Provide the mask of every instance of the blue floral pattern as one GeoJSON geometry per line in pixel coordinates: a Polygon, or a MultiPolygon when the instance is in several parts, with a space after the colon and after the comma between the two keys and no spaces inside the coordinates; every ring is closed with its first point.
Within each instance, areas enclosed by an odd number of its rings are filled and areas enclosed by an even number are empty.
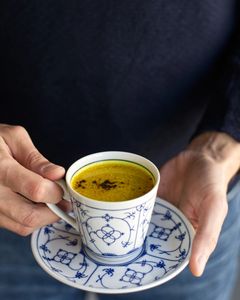
{"type": "Polygon", "coordinates": [[[112,227],[108,224],[104,225],[106,226],[101,227],[101,229],[97,230],[95,234],[96,234],[98,238],[99,238],[105,243],[109,246],[113,243],[123,235],[124,235],[124,233],[117,230],[112,227]]]}
{"type": "MultiPolygon", "coordinates": [[[[115,289],[129,291],[133,288],[147,286],[154,282],[157,284],[164,278],[170,276],[184,264],[185,266],[190,253],[193,230],[186,224],[186,220],[178,213],[178,211],[166,202],[161,200],[157,200],[154,209],[148,233],[143,246],[141,254],[136,258],[126,263],[118,264],[102,264],[91,260],[85,253],[82,248],[79,235],[62,220],[52,225],[47,226],[35,232],[32,237],[32,243],[35,256],[40,265],[46,269],[56,278],[63,282],[79,288],[88,290],[92,288],[105,292],[115,289]]],[[[114,229],[111,223],[113,219],[109,213],[101,217],[105,224],[92,234],[90,221],[86,227],[94,243],[94,239],[99,238],[106,244],[110,244],[123,238],[122,245],[128,244],[132,240],[124,236],[125,232],[114,229]]],[[[128,220],[136,217],[138,211],[144,212],[145,208],[142,206],[135,211],[130,211],[125,214],[125,219],[128,220]]],[[[83,215],[88,216],[85,207],[83,215]]]]}
{"type": "Polygon", "coordinates": [[[72,198],[74,213],[79,223],[81,223],[81,237],[84,245],[86,245],[88,249],[92,253],[110,258],[114,256],[125,255],[128,260],[128,254],[132,254],[133,250],[141,246],[146,235],[149,224],[150,217],[153,209],[153,203],[152,198],[150,198],[140,205],[130,208],[112,210],[108,213],[103,213],[102,209],[95,208],[79,202],[72,198]],[[120,227],[122,231],[118,231],[120,227]],[[111,245],[111,252],[109,249],[111,245]]]}

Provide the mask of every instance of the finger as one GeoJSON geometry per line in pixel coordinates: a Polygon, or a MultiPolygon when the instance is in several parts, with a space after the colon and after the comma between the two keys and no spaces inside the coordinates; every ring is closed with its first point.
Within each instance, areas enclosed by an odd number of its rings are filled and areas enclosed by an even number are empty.
{"type": "Polygon", "coordinates": [[[4,186],[9,188],[14,191],[35,202],[39,202],[58,203],[62,198],[63,191],[57,184],[50,180],[46,179],[39,175],[23,167],[19,163],[9,157],[8,159],[2,160],[0,166],[0,183],[4,186]]]}
{"type": "Polygon", "coordinates": [[[193,243],[192,248],[192,252],[190,262],[190,269],[194,276],[201,276],[204,270],[209,257],[216,247],[223,223],[227,213],[227,202],[225,194],[220,194],[210,198],[206,199],[207,209],[202,208],[202,211],[199,217],[199,223],[193,243]]]}
{"type": "MultiPolygon", "coordinates": [[[[33,230],[55,222],[60,218],[54,214],[45,204],[36,204],[32,202],[17,194],[16,194],[9,190],[3,197],[3,193],[1,193],[0,204],[0,210],[1,214],[16,223],[17,223],[23,227],[32,228],[33,230]]],[[[63,199],[61,207],[62,209],[66,210],[68,204],[63,199]]],[[[18,230],[19,232],[19,227],[18,230]]]]}
{"type": "Polygon", "coordinates": [[[180,195],[182,181],[177,178],[177,174],[176,169],[177,168],[176,163],[174,159],[173,159],[168,162],[164,166],[160,168],[161,179],[158,190],[158,196],[170,202],[174,205],[176,206],[178,205],[179,197],[176,197],[176,195],[180,195]]]}
{"type": "Polygon", "coordinates": [[[10,126],[6,125],[0,127],[0,133],[6,143],[10,149],[13,156],[20,164],[29,169],[39,174],[52,180],[55,180],[60,178],[64,175],[65,171],[63,167],[54,164],[50,162],[37,150],[32,141],[27,131],[23,127],[19,126],[10,126]]]}
{"type": "Polygon", "coordinates": [[[34,231],[34,229],[29,227],[24,226],[19,223],[16,222],[7,217],[8,216],[2,215],[0,212],[0,228],[4,228],[18,234],[22,236],[26,236],[30,234],[34,231]]]}

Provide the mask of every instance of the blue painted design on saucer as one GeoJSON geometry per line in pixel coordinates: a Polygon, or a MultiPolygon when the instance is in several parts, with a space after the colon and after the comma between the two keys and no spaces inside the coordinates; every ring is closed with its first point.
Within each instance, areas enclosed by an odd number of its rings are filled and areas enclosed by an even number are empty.
{"type": "Polygon", "coordinates": [[[194,231],[190,223],[182,213],[175,207],[169,203],[161,199],[157,198],[147,236],[143,246],[138,252],[138,256],[130,259],[123,263],[119,262],[113,263],[96,261],[89,256],[87,252],[82,248],[79,235],[72,227],[62,220],[56,223],[44,227],[34,232],[31,241],[33,253],[38,263],[45,271],[58,280],[73,287],[93,292],[108,293],[112,294],[133,292],[147,289],[164,283],[177,275],[188,265],[194,231]]]}

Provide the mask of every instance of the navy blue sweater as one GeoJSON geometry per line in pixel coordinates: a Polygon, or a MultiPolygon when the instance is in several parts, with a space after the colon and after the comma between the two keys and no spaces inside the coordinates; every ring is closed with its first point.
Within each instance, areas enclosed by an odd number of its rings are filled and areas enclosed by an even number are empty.
{"type": "Polygon", "coordinates": [[[0,93],[1,100],[0,122],[25,125],[38,149],[54,162],[67,166],[80,156],[93,152],[105,150],[126,150],[145,155],[156,163],[161,164],[184,148],[193,135],[206,130],[220,130],[228,133],[240,141],[240,50],[237,17],[238,12],[237,1],[231,0],[170,0],[127,0],[118,1],[104,0],[68,0],[25,1],[1,0],[0,5],[0,93]]]}

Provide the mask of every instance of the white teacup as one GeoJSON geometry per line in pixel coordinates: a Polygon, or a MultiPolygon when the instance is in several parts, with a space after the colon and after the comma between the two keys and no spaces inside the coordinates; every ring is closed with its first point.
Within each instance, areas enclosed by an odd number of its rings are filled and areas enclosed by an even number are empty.
{"type": "Polygon", "coordinates": [[[71,200],[75,217],[71,217],[54,204],[47,204],[49,208],[61,218],[71,225],[79,232],[85,252],[90,258],[103,262],[110,262],[121,263],[134,258],[140,254],[148,230],[160,180],[160,175],[158,169],[152,162],[141,156],[131,153],[115,151],[108,151],[89,155],[80,159],[71,165],[66,174],[66,181],[62,180],[58,182],[64,190],[64,199],[71,200]],[[123,160],[128,161],[142,165],[150,171],[155,179],[155,183],[152,189],[144,195],[137,198],[125,201],[110,202],[90,199],[76,192],[71,186],[70,182],[75,173],[86,165],[105,160],[123,160]]]}

